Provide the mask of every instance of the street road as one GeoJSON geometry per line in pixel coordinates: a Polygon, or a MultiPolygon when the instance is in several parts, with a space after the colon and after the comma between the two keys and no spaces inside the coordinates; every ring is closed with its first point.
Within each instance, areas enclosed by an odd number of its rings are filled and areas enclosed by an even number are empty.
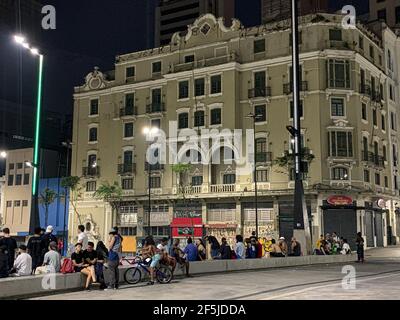
{"type": "Polygon", "coordinates": [[[366,252],[366,263],[362,264],[355,263],[349,264],[355,268],[355,289],[352,289],[351,282],[346,282],[343,288],[342,281],[346,274],[341,272],[345,264],[331,264],[284,268],[208,275],[204,276],[199,275],[192,278],[178,279],[167,285],[156,284],[152,286],[141,284],[133,286],[124,285],[118,290],[107,291],[75,292],[36,298],[34,299],[54,300],[69,299],[67,300],[84,299],[96,300],[101,299],[113,300],[118,299],[149,299],[153,300],[157,299],[168,300],[178,299],[209,300],[239,299],[264,300],[299,299],[319,300],[332,299],[336,300],[361,299],[400,299],[399,289],[400,285],[400,247],[372,249],[366,252]]]}

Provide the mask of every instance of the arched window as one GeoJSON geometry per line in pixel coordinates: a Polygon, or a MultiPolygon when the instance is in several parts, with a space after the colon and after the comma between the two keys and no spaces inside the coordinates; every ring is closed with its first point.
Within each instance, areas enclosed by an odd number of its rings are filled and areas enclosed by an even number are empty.
{"type": "Polygon", "coordinates": [[[345,168],[341,167],[337,167],[332,169],[332,180],[347,180],[349,179],[348,174],[348,170],[345,168]]]}
{"type": "Polygon", "coordinates": [[[89,130],[89,141],[92,142],[93,142],[97,141],[97,128],[95,127],[91,128],[89,130]]]}

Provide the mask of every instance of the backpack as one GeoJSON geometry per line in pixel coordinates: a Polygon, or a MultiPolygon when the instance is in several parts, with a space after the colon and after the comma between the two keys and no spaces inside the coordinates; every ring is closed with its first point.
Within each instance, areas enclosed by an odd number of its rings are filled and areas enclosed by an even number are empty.
{"type": "Polygon", "coordinates": [[[74,271],[74,269],[73,264],[71,259],[67,258],[66,257],[63,261],[60,271],[61,273],[65,274],[69,273],[73,273],[74,271]]]}
{"type": "Polygon", "coordinates": [[[234,250],[231,250],[231,259],[237,259],[237,256],[234,250]]]}

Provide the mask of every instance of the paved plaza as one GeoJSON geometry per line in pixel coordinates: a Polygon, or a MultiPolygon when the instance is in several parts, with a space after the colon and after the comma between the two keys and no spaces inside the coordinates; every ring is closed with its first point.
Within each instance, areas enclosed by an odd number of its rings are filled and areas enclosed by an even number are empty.
{"type": "Polygon", "coordinates": [[[74,292],[41,297],[34,299],[54,300],[69,299],[67,300],[84,299],[96,300],[101,299],[113,300],[128,299],[153,299],[172,300],[176,299],[213,300],[237,299],[266,300],[295,299],[307,299],[311,300],[320,299],[346,300],[351,299],[400,299],[400,247],[383,248],[366,251],[367,262],[363,264],[353,263],[349,265],[355,267],[355,289],[352,281],[342,281],[346,274],[345,270],[353,268],[342,264],[318,265],[240,272],[199,276],[186,279],[175,279],[171,284],[148,286],[144,283],[135,286],[123,285],[120,290],[106,291],[74,292]]]}

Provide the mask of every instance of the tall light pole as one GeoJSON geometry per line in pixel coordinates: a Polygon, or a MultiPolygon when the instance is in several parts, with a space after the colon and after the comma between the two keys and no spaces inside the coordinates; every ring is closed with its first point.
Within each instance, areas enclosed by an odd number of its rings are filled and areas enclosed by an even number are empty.
{"type": "Polygon", "coordinates": [[[295,178],[294,209],[294,215],[293,236],[301,243],[303,252],[310,254],[311,252],[311,238],[308,220],[308,216],[304,193],[302,171],[302,157],[300,113],[300,96],[299,91],[300,87],[299,81],[300,77],[299,72],[299,42],[298,38],[299,34],[298,29],[298,0],[291,0],[292,49],[292,68],[293,90],[293,126],[286,127],[294,139],[295,178]]]}
{"type": "Polygon", "coordinates": [[[255,213],[256,237],[258,240],[258,200],[257,179],[257,165],[256,144],[256,135],[255,124],[256,120],[261,118],[262,116],[263,115],[252,113],[251,113],[247,115],[247,118],[251,118],[253,122],[253,147],[254,163],[253,172],[255,192],[255,213]]]}
{"type": "Polygon", "coordinates": [[[24,37],[19,35],[15,35],[14,38],[15,42],[31,52],[35,56],[39,57],[38,79],[37,90],[36,110],[35,131],[34,141],[33,160],[32,167],[33,167],[32,190],[32,200],[31,211],[30,228],[30,232],[33,232],[39,221],[38,199],[38,195],[39,179],[38,174],[40,159],[40,123],[41,115],[42,93],[43,69],[43,62],[44,58],[37,48],[31,47],[24,37]]]}
{"type": "MultiPolygon", "coordinates": [[[[68,245],[67,240],[68,238],[66,232],[66,225],[67,205],[67,193],[68,188],[66,186],[64,189],[64,207],[63,226],[63,251],[66,252],[65,250],[66,250],[68,245]]],[[[72,142],[68,140],[64,142],[62,142],[62,146],[66,148],[67,148],[66,160],[66,164],[65,177],[69,176],[69,160],[70,150],[72,147],[72,142]]]]}
{"type": "MultiPolygon", "coordinates": [[[[147,223],[146,223],[148,227],[148,235],[152,236],[151,227],[151,174],[152,168],[150,167],[153,165],[149,162],[147,162],[148,172],[148,202],[147,223]]],[[[144,127],[143,130],[143,134],[147,136],[157,133],[159,129],[156,127],[144,127]]],[[[145,156],[148,155],[146,151],[145,156]]],[[[149,146],[150,148],[150,144],[149,142],[149,146]]]]}

